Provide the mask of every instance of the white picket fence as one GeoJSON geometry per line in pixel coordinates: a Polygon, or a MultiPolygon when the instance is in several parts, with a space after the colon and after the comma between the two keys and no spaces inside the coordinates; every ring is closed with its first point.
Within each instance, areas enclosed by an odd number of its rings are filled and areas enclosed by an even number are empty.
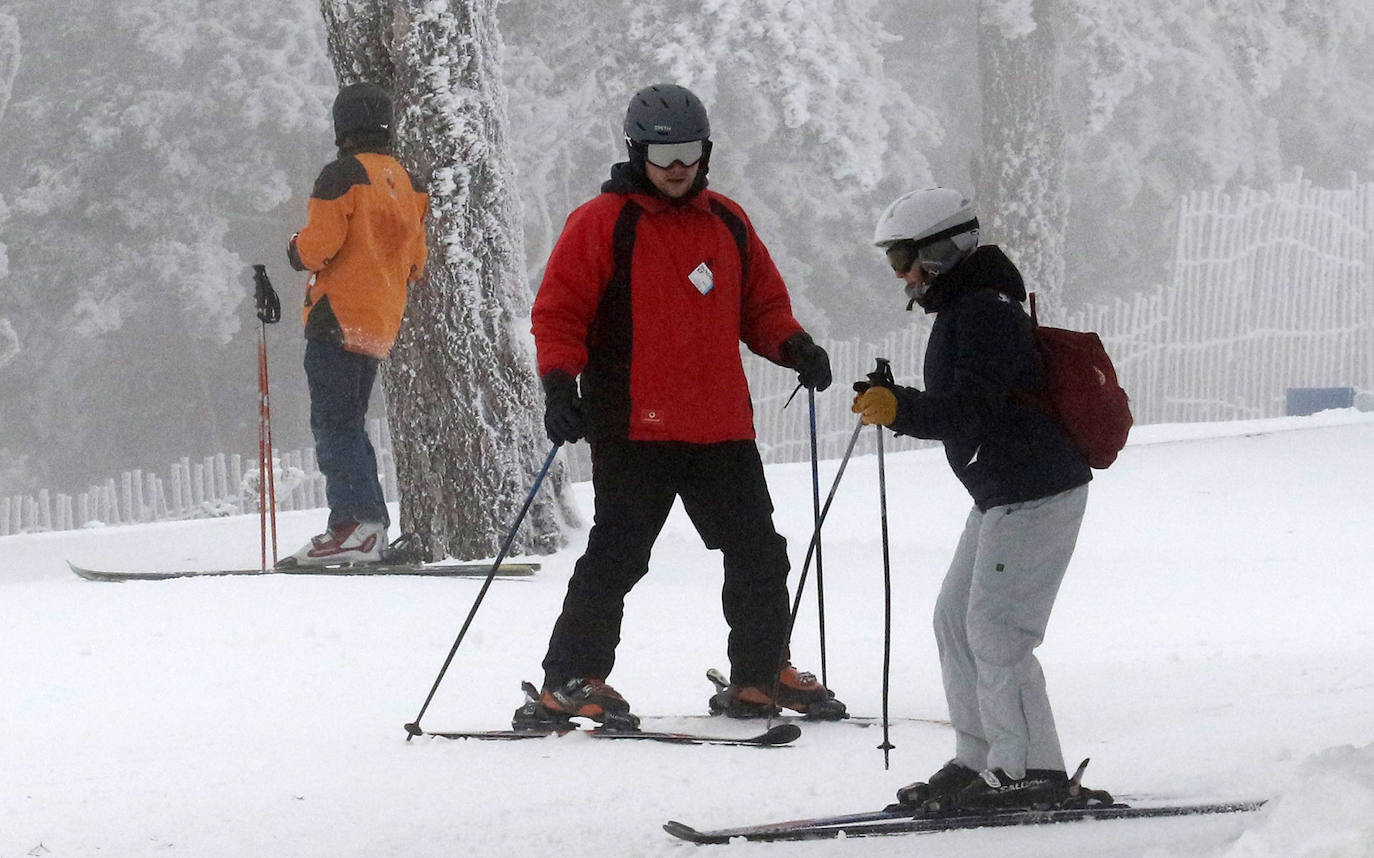
{"type": "MultiPolygon", "coordinates": [[[[1179,202],[1175,259],[1171,282],[1113,303],[1083,307],[1071,314],[1051,305],[1040,307],[1042,324],[1098,332],[1113,359],[1138,424],[1224,421],[1284,415],[1289,387],[1350,387],[1364,403],[1374,394],[1374,183],[1355,184],[1339,190],[1315,188],[1297,174],[1274,189],[1194,193],[1179,202]]],[[[824,459],[841,455],[853,428],[847,382],[865,376],[878,356],[890,358],[899,382],[920,386],[922,357],[929,330],[928,318],[914,313],[912,327],[877,344],[827,342],[839,389],[817,397],[818,446],[824,459]]],[[[794,385],[794,375],[756,360],[748,362],[761,448],[768,463],[809,459],[806,405],[801,393],[785,415],[778,410],[794,385]]],[[[893,448],[904,449],[920,444],[910,439],[888,439],[893,448]]]]}
{"type": "Polygon", "coordinates": [[[1090,307],[1066,319],[1066,326],[1101,331],[1142,423],[1219,421],[1283,415],[1288,387],[1350,387],[1367,395],[1374,387],[1374,184],[1351,184],[1340,190],[1315,188],[1298,174],[1272,191],[1245,189],[1233,194],[1199,193],[1183,198],[1179,207],[1173,282],[1110,307],[1090,307]]]}
{"type": "MultiPolygon", "coordinates": [[[[1105,305],[1087,306],[1070,315],[1053,306],[1041,307],[1041,323],[1098,332],[1112,356],[1138,423],[1221,421],[1283,415],[1288,387],[1350,387],[1366,402],[1374,392],[1374,184],[1355,184],[1336,190],[1315,188],[1298,174],[1273,189],[1194,193],[1179,201],[1174,269],[1170,282],[1105,305]]],[[[251,483],[257,463],[236,454],[219,454],[195,461],[184,458],[172,464],[168,477],[133,470],[75,496],[49,493],[0,498],[0,534],[252,512],[258,507],[251,483]]],[[[819,456],[830,460],[841,456],[855,426],[848,383],[872,371],[876,356],[890,359],[898,382],[919,386],[929,318],[913,312],[910,326],[878,343],[826,341],[836,381],[833,388],[816,396],[819,456]]],[[[795,373],[747,356],[760,450],[766,463],[808,461],[810,454],[806,392],[782,409],[795,387],[795,373]]],[[[313,450],[278,453],[278,502],[282,510],[318,508],[324,504],[323,480],[315,467],[313,450]]],[[[384,420],[370,426],[388,501],[397,498],[394,463],[384,420]]],[[[585,444],[566,451],[572,479],[589,478],[585,444]]],[[[928,442],[887,436],[888,450],[912,449],[928,442]]],[[[862,434],[859,450],[872,451],[875,432],[862,434]]]]}
{"type": "MultiPolygon", "coordinates": [[[[184,457],[170,465],[166,476],[137,469],[73,495],[42,490],[35,495],[0,497],[0,536],[30,532],[233,515],[258,512],[258,463],[255,457],[219,453],[196,460],[184,457]]],[[[314,509],[326,506],[323,475],[318,471],[313,448],[296,451],[273,451],[277,508],[282,511],[314,509]]],[[[369,420],[367,430],[376,450],[383,489],[388,502],[399,498],[390,438],[384,420],[369,420]]]]}

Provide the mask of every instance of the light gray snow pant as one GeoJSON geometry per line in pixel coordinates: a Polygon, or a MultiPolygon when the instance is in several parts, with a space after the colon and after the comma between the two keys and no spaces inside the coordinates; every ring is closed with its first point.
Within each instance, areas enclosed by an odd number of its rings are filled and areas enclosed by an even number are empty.
{"type": "Polygon", "coordinates": [[[1027,768],[1065,770],[1064,762],[1041,667],[1032,650],[1041,643],[1064,574],[1075,547],[1089,489],[1086,485],[1034,501],[993,507],[986,511],[972,510],[935,606],[934,625],[950,716],[956,732],[956,761],[975,770],[998,767],[1013,777],[1022,777],[1027,768]]]}

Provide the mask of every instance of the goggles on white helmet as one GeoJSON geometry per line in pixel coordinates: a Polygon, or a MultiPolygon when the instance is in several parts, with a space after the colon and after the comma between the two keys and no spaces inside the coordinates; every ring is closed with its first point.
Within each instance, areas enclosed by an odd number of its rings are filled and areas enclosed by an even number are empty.
{"type": "Polygon", "coordinates": [[[918,252],[915,241],[904,240],[889,245],[886,249],[886,256],[894,272],[900,275],[906,275],[918,260],[918,252]]]}
{"type": "Polygon", "coordinates": [[[945,188],[930,188],[910,192],[899,197],[890,204],[880,217],[874,233],[874,244],[884,249],[894,270],[903,276],[916,264],[933,276],[953,266],[977,246],[979,225],[971,200],[957,191],[945,188]]]}
{"type": "Polygon", "coordinates": [[[944,232],[923,240],[904,239],[885,246],[885,251],[888,261],[895,273],[905,275],[915,266],[919,266],[932,276],[937,275],[951,267],[975,248],[978,242],[978,221],[974,220],[954,226],[955,232],[944,232]]]}

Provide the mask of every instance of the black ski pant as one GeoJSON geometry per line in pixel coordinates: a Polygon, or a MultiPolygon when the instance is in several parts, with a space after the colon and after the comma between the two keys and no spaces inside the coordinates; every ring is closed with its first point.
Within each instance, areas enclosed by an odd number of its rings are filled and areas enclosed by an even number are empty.
{"type": "Polygon", "coordinates": [[[785,539],[774,530],[773,509],[756,443],[749,441],[698,444],[601,439],[591,442],[595,513],[586,551],[576,564],[543,664],[547,688],[574,678],[605,678],[611,673],[620,636],[625,596],[647,572],[651,550],[677,496],[707,548],[722,550],[724,567],[723,610],[730,631],[727,648],[734,683],[770,684],[784,659],[790,608],[786,577],[790,569],[785,539]]]}

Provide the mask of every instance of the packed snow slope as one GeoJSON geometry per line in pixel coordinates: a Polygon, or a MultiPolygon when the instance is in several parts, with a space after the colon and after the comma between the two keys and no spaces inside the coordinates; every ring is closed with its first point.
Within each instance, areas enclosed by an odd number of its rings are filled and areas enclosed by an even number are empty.
{"type": "MultiPolygon", "coordinates": [[[[1041,652],[1069,762],[1092,757],[1085,782],[1143,802],[1271,798],[1258,814],[1188,819],[1110,822],[837,842],[696,847],[670,839],[659,826],[670,817],[705,828],[883,806],[900,785],[935,771],[952,751],[929,620],[940,580],[970,504],[936,449],[888,456],[886,464],[893,590],[891,768],[883,768],[882,726],[808,724],[792,747],[767,749],[596,742],[577,735],[505,744],[423,738],[408,742],[402,725],[414,719],[479,588],[481,580],[262,576],[106,584],[77,580],[65,561],[106,568],[254,567],[259,557],[256,517],[8,537],[0,548],[0,856],[401,856],[693,855],[698,848],[752,855],[1280,856],[1374,856],[1374,414],[1333,412],[1313,417],[1226,424],[1140,427],[1116,466],[1096,474],[1081,540],[1041,652]]],[[[657,545],[650,573],[630,597],[614,682],[653,727],[745,734],[758,726],[704,718],[707,667],[725,667],[718,555],[704,549],[678,508],[657,545]]],[[[502,728],[521,701],[520,679],[539,680],[539,661],[586,531],[577,531],[535,578],[495,581],[421,726],[432,730],[502,728]]],[[[840,486],[823,545],[828,682],[858,715],[882,713],[883,590],[876,458],[868,431],[840,486]]],[[[810,468],[804,464],[769,468],[780,528],[789,538],[798,576],[811,521],[810,468]]],[[[793,642],[797,664],[820,670],[813,568],[793,642]]],[[[320,527],[322,512],[283,516],[283,554],[320,527]]],[[[589,486],[577,485],[577,501],[590,513],[589,486]]],[[[823,495],[838,463],[821,465],[823,495]]]]}

